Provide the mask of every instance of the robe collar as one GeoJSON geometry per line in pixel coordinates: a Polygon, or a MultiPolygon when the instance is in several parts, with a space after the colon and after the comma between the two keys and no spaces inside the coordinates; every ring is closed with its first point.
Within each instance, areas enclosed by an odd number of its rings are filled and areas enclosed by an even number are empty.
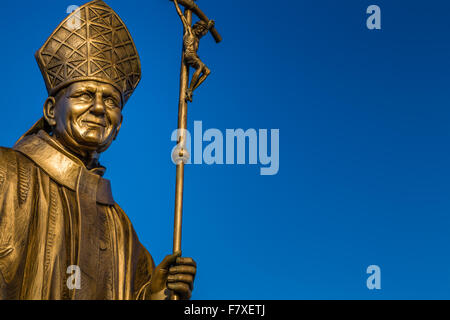
{"type": "Polygon", "coordinates": [[[76,192],[80,182],[79,177],[86,175],[92,175],[98,177],[97,194],[97,202],[106,205],[114,205],[115,203],[112,194],[110,181],[101,177],[106,169],[100,166],[90,170],[87,169],[82,161],[68,152],[57,142],[44,131],[42,130],[35,134],[25,137],[17,142],[13,149],[22,153],[32,160],[35,163],[53,179],[60,184],[76,192]]]}

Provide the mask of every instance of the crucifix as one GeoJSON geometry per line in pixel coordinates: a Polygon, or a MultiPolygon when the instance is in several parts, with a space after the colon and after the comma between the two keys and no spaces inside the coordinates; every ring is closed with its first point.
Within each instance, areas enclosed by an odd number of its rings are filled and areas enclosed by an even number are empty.
{"type": "MultiPolygon", "coordinates": [[[[174,150],[172,157],[176,165],[175,215],[174,224],[173,253],[181,251],[182,212],[183,204],[184,165],[188,160],[190,156],[186,148],[187,110],[188,102],[193,102],[193,93],[206,79],[210,73],[209,68],[202,62],[197,53],[199,46],[200,39],[210,32],[217,43],[221,42],[222,38],[215,28],[215,23],[204,14],[193,0],[169,0],[174,2],[175,7],[184,27],[182,60],[181,64],[178,121],[178,135],[177,146],[174,150]],[[192,26],[192,13],[194,13],[200,20],[192,26]],[[189,72],[191,67],[196,70],[195,71],[189,84],[189,72]],[[181,10],[179,5],[184,6],[184,14],[181,10]]],[[[178,300],[178,296],[174,295],[172,300],[178,300]]]]}

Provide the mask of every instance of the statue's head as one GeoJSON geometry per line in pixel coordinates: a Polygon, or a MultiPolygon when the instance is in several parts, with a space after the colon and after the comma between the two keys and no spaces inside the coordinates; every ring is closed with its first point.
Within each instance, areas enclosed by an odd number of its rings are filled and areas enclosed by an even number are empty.
{"type": "Polygon", "coordinates": [[[122,122],[122,109],[136,88],[141,78],[141,67],[139,57],[131,35],[120,17],[102,0],[94,0],[82,6],[70,14],[56,29],[35,55],[44,78],[48,93],[48,97],[44,105],[44,116],[26,135],[44,129],[66,147],[81,154],[85,151],[95,151],[100,153],[106,150],[117,136],[122,122]]]}
{"type": "Polygon", "coordinates": [[[208,25],[205,21],[201,20],[200,20],[194,24],[192,29],[195,34],[200,38],[205,36],[208,32],[208,25]]]}
{"type": "Polygon", "coordinates": [[[68,149],[84,154],[90,151],[94,151],[100,153],[106,150],[117,136],[121,127],[122,119],[122,98],[120,93],[113,85],[97,81],[86,80],[84,81],[77,81],[62,89],[54,96],[49,97],[44,104],[44,118],[51,128],[53,136],[68,149]]]}

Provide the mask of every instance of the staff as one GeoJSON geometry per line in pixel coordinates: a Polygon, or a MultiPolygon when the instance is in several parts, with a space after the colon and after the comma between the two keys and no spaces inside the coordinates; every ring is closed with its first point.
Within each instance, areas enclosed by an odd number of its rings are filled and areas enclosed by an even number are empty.
{"type": "MultiPolygon", "coordinates": [[[[192,96],[193,92],[206,78],[209,74],[209,70],[200,59],[197,54],[200,38],[210,31],[217,42],[221,42],[222,38],[214,27],[214,22],[208,19],[205,15],[192,0],[169,0],[174,2],[177,11],[183,23],[184,29],[182,58],[180,76],[179,108],[178,115],[178,133],[177,146],[174,150],[172,157],[176,165],[175,215],[174,223],[173,252],[181,251],[182,219],[183,199],[184,177],[184,165],[188,160],[190,156],[186,147],[187,111],[187,105],[188,101],[192,102],[192,96]],[[196,23],[195,28],[192,27],[192,15],[193,11],[204,23],[196,23]],[[191,86],[189,86],[189,71],[190,67],[196,68],[192,81],[191,86]],[[178,2],[185,7],[184,14],[180,10],[178,2]]],[[[172,300],[178,300],[178,296],[174,295],[172,300]]]]}

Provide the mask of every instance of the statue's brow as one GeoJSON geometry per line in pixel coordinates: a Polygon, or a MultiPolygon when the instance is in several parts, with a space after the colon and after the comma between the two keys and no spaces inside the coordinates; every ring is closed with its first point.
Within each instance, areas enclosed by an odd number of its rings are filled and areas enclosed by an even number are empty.
{"type": "Polygon", "coordinates": [[[92,86],[84,86],[74,90],[74,94],[83,92],[87,91],[91,93],[95,93],[97,92],[97,88],[92,86]]]}

